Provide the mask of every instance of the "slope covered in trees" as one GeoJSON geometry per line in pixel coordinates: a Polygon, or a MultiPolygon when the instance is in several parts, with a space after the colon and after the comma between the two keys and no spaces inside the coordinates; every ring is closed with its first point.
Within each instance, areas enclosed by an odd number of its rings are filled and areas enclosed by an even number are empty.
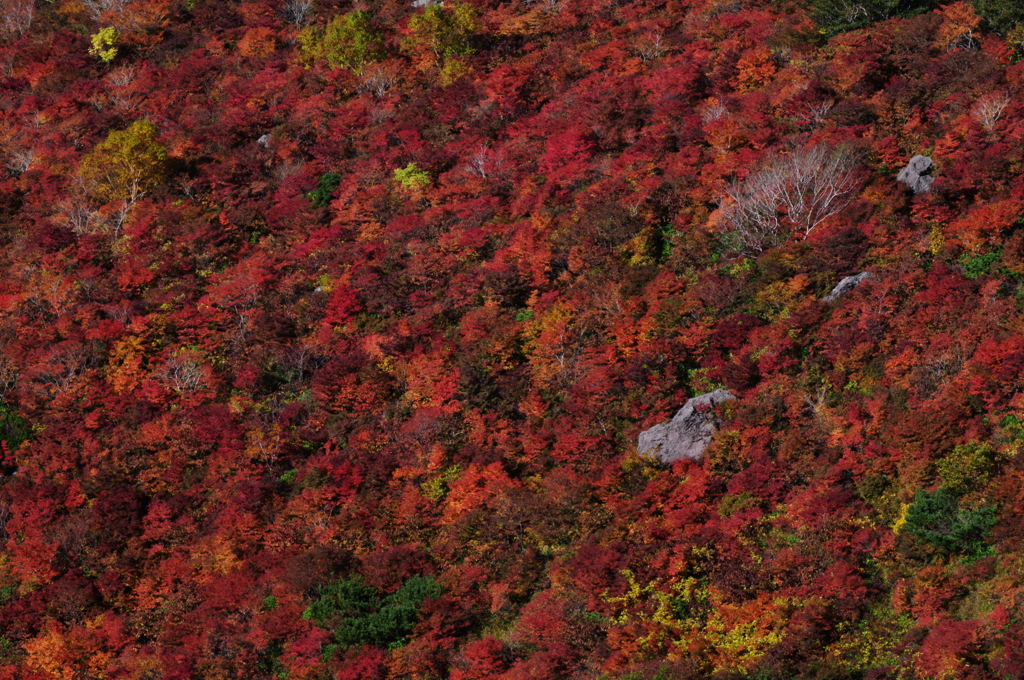
{"type": "Polygon", "coordinates": [[[1024,676],[1024,376],[1024,14],[1015,0],[938,3],[921,0],[475,0],[435,3],[323,0],[0,0],[0,678],[36,680],[91,678],[457,678],[1003,678],[1024,676]],[[663,467],[637,454],[637,433],[669,418],[688,398],[719,387],[739,397],[717,407],[722,426],[704,458],[663,467]],[[912,193],[895,176],[915,154],[934,159],[929,190],[912,193]],[[840,279],[868,270],[875,278],[831,301],[822,301],[840,279]]]}

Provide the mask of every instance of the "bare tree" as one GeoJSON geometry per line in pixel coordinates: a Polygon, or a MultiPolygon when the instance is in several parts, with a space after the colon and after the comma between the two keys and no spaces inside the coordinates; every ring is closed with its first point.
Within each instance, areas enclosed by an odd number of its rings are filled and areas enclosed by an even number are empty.
{"type": "Polygon", "coordinates": [[[991,132],[994,128],[996,124],[1001,118],[1006,108],[1011,103],[1011,98],[1006,93],[991,93],[984,96],[978,100],[972,109],[971,114],[974,119],[987,131],[991,132]]]}
{"type": "Polygon", "coordinates": [[[93,232],[97,214],[93,207],[85,182],[81,176],[73,175],[66,186],[61,198],[54,205],[54,215],[75,233],[80,235],[93,232]]]}
{"type": "Polygon", "coordinates": [[[822,145],[791,154],[786,159],[779,174],[784,206],[789,220],[800,228],[805,238],[815,228],[828,218],[838,213],[849,204],[860,184],[856,172],[856,161],[846,149],[833,149],[822,145]]]}
{"type": "MultiPolygon", "coordinates": [[[[563,0],[524,0],[525,4],[530,5],[535,4],[548,14],[558,14],[563,7],[563,0]]],[[[423,0],[422,5],[432,4],[432,0],[423,0]]]]}
{"type": "Polygon", "coordinates": [[[801,122],[812,127],[816,127],[820,125],[824,122],[834,105],[834,101],[830,99],[825,101],[811,103],[806,106],[804,111],[797,116],[801,122]]]}
{"type": "Polygon", "coordinates": [[[731,202],[723,206],[725,222],[730,233],[737,241],[737,245],[744,251],[760,251],[781,244],[785,237],[779,214],[781,198],[780,191],[775,173],[762,171],[748,177],[744,183],[730,187],[726,193],[731,202]]]}
{"type": "Polygon", "coordinates": [[[397,84],[399,72],[395,65],[387,62],[373,62],[366,65],[359,76],[358,91],[372,93],[378,98],[382,97],[393,87],[397,84]]]}
{"type": "Polygon", "coordinates": [[[0,402],[6,403],[6,396],[17,386],[18,369],[14,362],[9,358],[5,346],[4,351],[0,352],[0,402]]]}
{"type": "Polygon", "coordinates": [[[471,174],[475,174],[483,179],[487,179],[496,176],[504,176],[504,159],[501,153],[496,153],[486,144],[481,144],[471,156],[468,162],[468,169],[471,174]]]}
{"type": "Polygon", "coordinates": [[[130,112],[141,104],[143,97],[137,88],[133,87],[137,76],[137,70],[135,66],[125,66],[113,70],[106,78],[106,89],[111,101],[115,107],[122,111],[130,112]]]}
{"type": "Polygon", "coordinates": [[[208,387],[207,377],[197,351],[184,351],[170,358],[161,370],[156,374],[164,385],[178,394],[183,395],[193,394],[208,387]]]}
{"type": "Polygon", "coordinates": [[[468,164],[470,172],[484,179],[488,177],[487,171],[488,171],[490,152],[486,145],[481,145],[473,154],[470,158],[468,164]]]}
{"type": "Polygon", "coordinates": [[[61,344],[54,349],[46,359],[34,367],[33,374],[34,381],[45,386],[51,394],[67,394],[75,384],[79,377],[87,370],[89,362],[89,354],[84,346],[67,341],[61,344]]]}
{"type": "Polygon", "coordinates": [[[640,40],[635,47],[636,52],[641,58],[643,62],[652,61],[664,55],[669,51],[668,45],[664,43],[662,34],[659,32],[652,32],[640,40]]]}
{"type": "Polygon", "coordinates": [[[817,145],[772,158],[742,182],[727,189],[728,200],[723,207],[726,226],[744,250],[760,251],[781,244],[795,231],[805,238],[825,220],[841,211],[851,202],[860,183],[856,172],[857,162],[847,149],[817,145]]]}
{"type": "Polygon", "coordinates": [[[296,385],[305,383],[313,377],[317,370],[327,363],[328,358],[305,344],[296,346],[290,346],[283,354],[278,357],[278,362],[282,374],[288,385],[296,385]]]}
{"type": "Polygon", "coordinates": [[[699,109],[700,116],[703,123],[707,124],[718,120],[728,115],[728,111],[724,103],[712,98],[703,104],[699,109]]]}
{"type": "Polygon", "coordinates": [[[305,161],[301,159],[284,162],[274,166],[271,174],[275,182],[279,184],[291,177],[301,173],[305,165],[305,161]]]}
{"type": "MultiPolygon", "coordinates": [[[[827,3],[819,3],[817,14],[818,24],[839,25],[855,25],[863,21],[870,21],[874,15],[860,0],[835,0],[827,3]]],[[[876,18],[886,18],[882,16],[876,18]]]]}
{"type": "Polygon", "coordinates": [[[25,149],[14,150],[9,153],[6,162],[7,167],[13,172],[20,174],[26,172],[35,160],[35,151],[29,147],[25,149]]]}
{"type": "Polygon", "coordinates": [[[95,21],[99,21],[105,18],[109,20],[118,17],[131,0],[84,0],[84,4],[87,10],[95,21]]]}
{"type": "Polygon", "coordinates": [[[29,29],[33,20],[35,7],[33,0],[0,0],[0,39],[9,40],[18,38],[25,34],[29,29]]]}
{"type": "Polygon", "coordinates": [[[199,178],[189,176],[182,174],[177,179],[177,184],[185,195],[190,199],[194,199],[199,191],[199,178]]]}
{"type": "Polygon", "coordinates": [[[288,21],[298,28],[305,26],[310,19],[310,15],[314,4],[313,0],[287,0],[284,9],[284,14],[288,21]]]}

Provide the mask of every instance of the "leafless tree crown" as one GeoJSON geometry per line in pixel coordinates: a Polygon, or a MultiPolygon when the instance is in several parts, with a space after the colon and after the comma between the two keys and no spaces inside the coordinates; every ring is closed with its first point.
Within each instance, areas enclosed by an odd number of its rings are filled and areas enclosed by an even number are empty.
{"type": "Polygon", "coordinates": [[[990,132],[993,130],[996,124],[1001,118],[1006,108],[1011,102],[1010,97],[1004,93],[992,93],[979,99],[972,109],[971,114],[980,125],[986,130],[990,132]]]}
{"type": "Polygon", "coordinates": [[[114,18],[121,14],[130,2],[130,0],[84,0],[84,5],[94,20],[98,21],[105,17],[110,18],[114,18]]]}
{"type": "Polygon", "coordinates": [[[33,0],[0,0],[0,39],[7,40],[18,38],[28,31],[33,20],[35,7],[33,0]]]}
{"type": "Polygon", "coordinates": [[[398,83],[399,72],[395,65],[385,62],[372,62],[365,67],[360,75],[357,90],[361,92],[370,92],[379,98],[384,97],[386,93],[398,83]]]}
{"type": "Polygon", "coordinates": [[[638,55],[645,62],[653,61],[666,54],[669,50],[668,46],[660,32],[651,32],[641,39],[635,46],[635,50],[638,55]]]}
{"type": "Polygon", "coordinates": [[[309,22],[314,4],[313,0],[287,0],[284,7],[284,13],[287,20],[297,27],[303,27],[309,22]]]}
{"type": "Polygon", "coordinates": [[[848,149],[817,145],[772,158],[743,181],[730,186],[723,206],[726,228],[736,239],[743,250],[758,252],[782,244],[791,234],[798,233],[804,239],[823,222],[849,205],[859,187],[856,159],[848,149]]]}

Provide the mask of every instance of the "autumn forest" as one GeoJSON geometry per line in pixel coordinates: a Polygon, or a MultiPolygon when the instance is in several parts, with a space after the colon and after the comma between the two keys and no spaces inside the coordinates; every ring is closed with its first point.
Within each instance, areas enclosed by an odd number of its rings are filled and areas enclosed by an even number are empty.
{"type": "Polygon", "coordinates": [[[349,0],[0,0],[0,680],[485,680],[844,680],[1024,678],[1024,6],[1013,0],[349,0]],[[640,447],[687,413],[708,429],[693,454],[672,460],[640,447]]]}

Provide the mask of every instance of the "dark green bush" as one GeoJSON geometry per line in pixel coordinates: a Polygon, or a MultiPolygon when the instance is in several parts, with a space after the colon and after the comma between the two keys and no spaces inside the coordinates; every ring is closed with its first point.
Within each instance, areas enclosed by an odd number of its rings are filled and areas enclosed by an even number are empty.
{"type": "Polygon", "coordinates": [[[8,448],[12,453],[25,441],[31,438],[32,430],[27,420],[13,411],[5,404],[0,403],[0,440],[6,442],[8,448]]]}
{"type": "Polygon", "coordinates": [[[364,583],[360,577],[356,576],[321,587],[317,598],[303,614],[303,618],[310,620],[322,627],[332,629],[336,646],[343,649],[362,644],[369,644],[387,648],[401,645],[412,631],[418,619],[421,606],[426,600],[438,598],[441,594],[441,586],[431,576],[415,576],[406,581],[400,589],[393,594],[383,597],[374,589],[364,583]]]}
{"type": "Polygon", "coordinates": [[[939,4],[933,0],[814,0],[812,7],[812,15],[815,21],[828,36],[865,27],[875,22],[895,17],[907,17],[934,8],[939,4]]]}
{"type": "Polygon", "coordinates": [[[964,274],[967,278],[975,280],[989,273],[993,266],[999,262],[1001,255],[999,251],[975,255],[963,254],[960,258],[960,262],[963,268],[964,274]]]}
{"type": "Polygon", "coordinates": [[[998,33],[1005,34],[1015,27],[1024,23],[1024,4],[1019,0],[974,0],[973,4],[977,12],[985,21],[985,28],[998,33]]]}
{"type": "Polygon", "coordinates": [[[340,184],[342,178],[339,174],[332,172],[327,172],[319,178],[318,187],[306,196],[311,200],[313,207],[318,208],[323,207],[329,204],[333,196],[333,194],[340,184]]]}
{"type": "Polygon", "coordinates": [[[376,590],[366,584],[358,576],[337,581],[319,588],[318,599],[311,604],[304,613],[302,617],[324,627],[333,627],[342,619],[362,616],[375,610],[379,604],[379,596],[376,590]]]}
{"type": "Polygon", "coordinates": [[[992,506],[973,508],[962,508],[959,497],[952,489],[940,488],[932,493],[924,490],[918,492],[907,512],[905,530],[917,538],[948,554],[971,553],[981,549],[989,532],[996,522],[996,508],[992,506]]]}

